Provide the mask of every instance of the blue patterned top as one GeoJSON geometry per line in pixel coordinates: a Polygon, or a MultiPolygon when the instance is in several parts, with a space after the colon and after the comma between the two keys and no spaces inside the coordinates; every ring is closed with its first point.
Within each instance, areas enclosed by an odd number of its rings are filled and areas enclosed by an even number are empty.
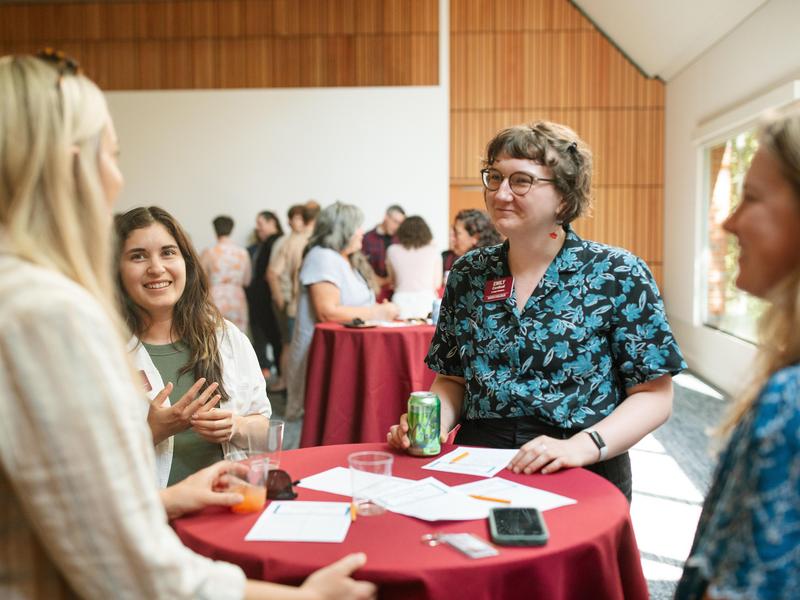
{"type": "Polygon", "coordinates": [[[508,243],[474,250],[461,257],[454,265],[449,276],[436,331],[425,363],[438,373],[466,378],[466,385],[462,417],[468,419],[536,416],[545,423],[567,429],[588,427],[605,418],[626,396],[626,389],[668,373],[675,374],[687,367],[672,335],[655,281],[644,261],[625,250],[581,239],[568,227],[564,244],[520,313],[513,293],[506,299],[484,302],[484,289],[488,281],[510,276],[507,257],[508,243]]]}
{"type": "Polygon", "coordinates": [[[767,383],[752,408],[736,427],[720,460],[712,486],[706,499],[690,555],[675,596],[677,600],[701,599],[709,581],[708,592],[711,598],[772,600],[800,598],[800,366],[791,366],[775,373],[767,383]]]}

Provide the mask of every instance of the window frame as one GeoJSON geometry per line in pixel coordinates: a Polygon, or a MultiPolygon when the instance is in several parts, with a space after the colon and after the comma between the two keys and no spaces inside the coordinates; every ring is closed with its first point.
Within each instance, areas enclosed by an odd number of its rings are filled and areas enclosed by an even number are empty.
{"type": "Polygon", "coordinates": [[[697,173],[696,184],[697,229],[695,233],[697,242],[695,246],[699,251],[699,256],[695,258],[694,289],[698,291],[693,299],[693,324],[735,339],[753,347],[754,343],[726,330],[706,323],[708,288],[708,270],[710,266],[710,256],[709,239],[710,231],[709,216],[711,187],[710,174],[710,152],[713,147],[749,130],[757,127],[765,112],[785,109],[800,101],[800,80],[794,80],[776,87],[766,93],[752,99],[715,116],[703,120],[696,129],[692,137],[696,152],[697,173]]]}

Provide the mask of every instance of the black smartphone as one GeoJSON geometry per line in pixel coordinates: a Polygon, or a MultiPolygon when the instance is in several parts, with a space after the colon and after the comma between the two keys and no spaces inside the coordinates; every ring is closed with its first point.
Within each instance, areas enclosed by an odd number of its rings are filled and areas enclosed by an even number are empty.
{"type": "Polygon", "coordinates": [[[549,535],[543,518],[538,509],[530,507],[498,507],[490,509],[489,520],[491,538],[496,543],[500,545],[529,546],[536,546],[543,545],[547,542],[549,535]]]}

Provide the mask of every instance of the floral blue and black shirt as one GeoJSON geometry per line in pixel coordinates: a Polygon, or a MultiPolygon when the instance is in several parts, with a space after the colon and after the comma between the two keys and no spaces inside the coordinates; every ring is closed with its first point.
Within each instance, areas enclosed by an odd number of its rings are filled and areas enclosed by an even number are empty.
{"type": "Polygon", "coordinates": [[[507,259],[509,242],[468,252],[454,264],[447,282],[438,325],[426,359],[429,368],[441,374],[463,377],[466,382],[462,418],[473,419],[536,416],[547,424],[569,429],[582,429],[603,420],[626,396],[626,389],[667,374],[675,374],[687,367],[670,329],[656,284],[644,261],[625,250],[581,239],[568,226],[564,245],[547,270],[521,312],[517,307],[513,290],[508,298],[485,301],[486,284],[511,276],[507,259]]]}
{"type": "Polygon", "coordinates": [[[676,600],[701,600],[706,592],[712,598],[763,600],[788,600],[800,597],[800,365],[779,370],[768,381],[754,404],[733,432],[720,461],[699,522],[693,546],[675,596],[676,600]]]}

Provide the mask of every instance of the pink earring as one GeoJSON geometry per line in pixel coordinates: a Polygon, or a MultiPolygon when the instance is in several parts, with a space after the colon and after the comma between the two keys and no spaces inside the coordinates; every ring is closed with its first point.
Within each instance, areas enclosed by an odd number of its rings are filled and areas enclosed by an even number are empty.
{"type": "Polygon", "coordinates": [[[556,231],[554,231],[549,233],[549,237],[554,240],[557,239],[558,235],[556,231]]]}

